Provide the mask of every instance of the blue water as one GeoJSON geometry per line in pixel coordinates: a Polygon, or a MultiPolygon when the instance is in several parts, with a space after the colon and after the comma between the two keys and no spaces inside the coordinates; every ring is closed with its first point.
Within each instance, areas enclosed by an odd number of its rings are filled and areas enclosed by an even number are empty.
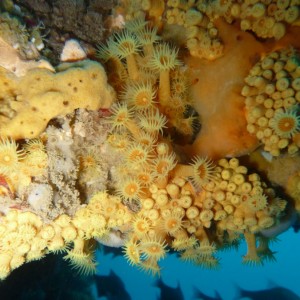
{"type": "MultiPolygon", "coordinates": [[[[162,270],[161,277],[166,284],[175,288],[179,282],[186,300],[193,299],[193,286],[195,286],[204,293],[210,296],[214,296],[217,290],[224,300],[232,300],[237,294],[237,287],[252,290],[260,290],[268,288],[275,285],[279,285],[289,289],[300,296],[300,233],[296,234],[292,229],[279,236],[280,241],[271,245],[271,249],[276,252],[276,256],[277,262],[267,262],[262,266],[254,266],[244,265],[241,263],[242,257],[246,252],[246,247],[245,242],[241,244],[238,251],[232,250],[218,253],[218,256],[221,260],[221,268],[218,270],[207,270],[181,261],[174,255],[169,255],[165,260],[161,261],[162,270]]],[[[159,295],[159,289],[153,286],[155,279],[133,267],[129,266],[123,257],[118,257],[112,258],[112,254],[103,255],[100,251],[97,255],[97,260],[99,264],[97,273],[101,275],[108,275],[111,269],[122,278],[125,284],[126,288],[133,300],[155,300],[159,295]]],[[[106,297],[96,298],[102,300],[106,297]]]]}

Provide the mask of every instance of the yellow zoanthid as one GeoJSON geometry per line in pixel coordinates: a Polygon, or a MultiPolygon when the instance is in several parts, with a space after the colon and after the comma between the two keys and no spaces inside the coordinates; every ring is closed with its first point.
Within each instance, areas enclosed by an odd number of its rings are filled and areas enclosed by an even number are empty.
{"type": "Polygon", "coordinates": [[[137,265],[141,263],[141,255],[140,244],[132,239],[129,239],[125,244],[123,248],[124,248],[123,253],[124,251],[124,255],[130,265],[137,265]]]}
{"type": "Polygon", "coordinates": [[[178,49],[173,48],[165,43],[157,45],[154,49],[152,57],[149,62],[149,67],[159,72],[160,76],[159,83],[159,91],[158,89],[159,102],[162,107],[168,106],[168,102],[170,98],[171,93],[170,84],[170,71],[176,67],[181,65],[181,63],[177,57],[178,53],[178,49]]]}
{"type": "Polygon", "coordinates": [[[165,257],[167,252],[166,249],[167,245],[166,242],[156,237],[152,237],[146,236],[142,239],[140,248],[141,250],[143,258],[144,257],[147,259],[152,259],[157,261],[165,257]]]}
{"type": "Polygon", "coordinates": [[[74,240],[74,245],[73,249],[65,251],[68,253],[64,256],[64,259],[68,261],[71,265],[78,273],[86,276],[95,274],[96,270],[96,265],[94,255],[92,251],[84,249],[86,248],[85,241],[79,238],[74,240]]]}
{"type": "Polygon", "coordinates": [[[24,158],[25,154],[24,150],[22,150],[18,149],[18,145],[17,144],[14,140],[6,139],[1,139],[0,142],[0,172],[4,174],[9,174],[17,170],[20,165],[20,161],[24,158]]]}
{"type": "Polygon", "coordinates": [[[136,110],[139,111],[147,109],[151,107],[152,107],[155,102],[154,100],[156,95],[156,92],[152,85],[149,81],[145,82],[141,82],[131,83],[127,85],[124,93],[122,97],[128,104],[128,106],[132,107],[136,110]]]}
{"type": "Polygon", "coordinates": [[[127,64],[127,68],[130,79],[135,80],[137,80],[139,75],[139,71],[137,65],[134,55],[138,53],[140,45],[139,41],[138,41],[137,37],[127,30],[125,29],[120,32],[115,34],[114,36],[114,40],[111,40],[109,45],[109,49],[113,54],[117,56],[121,59],[126,59],[127,64]]]}

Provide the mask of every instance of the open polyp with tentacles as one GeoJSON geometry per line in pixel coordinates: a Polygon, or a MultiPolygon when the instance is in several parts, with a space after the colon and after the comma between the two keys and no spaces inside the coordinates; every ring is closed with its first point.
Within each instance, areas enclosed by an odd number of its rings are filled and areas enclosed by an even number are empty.
{"type": "Polygon", "coordinates": [[[183,64],[178,55],[179,49],[172,45],[160,40],[156,29],[143,19],[141,18],[136,20],[126,23],[125,28],[115,34],[108,40],[107,44],[100,45],[98,48],[98,57],[106,62],[108,70],[111,70],[110,75],[111,82],[119,95],[120,102],[112,108],[112,114],[111,121],[114,126],[121,127],[122,122],[125,127],[135,136],[142,131],[135,125],[140,124],[143,129],[151,134],[155,131],[161,130],[167,125],[167,132],[176,138],[176,132],[192,138],[197,130],[199,121],[197,114],[189,112],[192,102],[188,90],[189,83],[187,77],[183,68],[183,64]]]}

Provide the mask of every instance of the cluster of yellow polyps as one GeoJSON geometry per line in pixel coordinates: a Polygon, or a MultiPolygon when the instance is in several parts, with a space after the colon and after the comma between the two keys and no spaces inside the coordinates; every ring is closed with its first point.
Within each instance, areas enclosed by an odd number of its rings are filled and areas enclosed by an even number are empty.
{"type": "Polygon", "coordinates": [[[125,256],[130,264],[134,265],[143,270],[152,274],[156,274],[160,272],[158,261],[166,256],[167,249],[167,245],[175,250],[180,252],[183,259],[190,260],[209,267],[214,267],[219,262],[213,255],[216,249],[203,229],[203,224],[200,220],[199,216],[203,211],[195,203],[195,198],[191,191],[191,186],[184,178],[178,177],[169,180],[166,186],[162,188],[155,184],[151,184],[148,189],[148,198],[140,198],[141,206],[141,210],[136,214],[131,223],[132,231],[125,245],[125,256]]]}
{"type": "Polygon", "coordinates": [[[93,249],[91,243],[92,238],[108,238],[111,229],[117,230],[122,229],[126,230],[126,225],[130,223],[131,217],[131,213],[126,206],[123,205],[118,197],[109,196],[106,192],[101,192],[94,195],[88,205],[78,210],[74,217],[62,214],[52,222],[47,224],[38,216],[31,212],[23,212],[12,208],[5,216],[1,218],[0,231],[0,279],[3,279],[9,275],[11,271],[27,262],[40,259],[50,252],[66,252],[64,259],[68,260],[73,267],[83,274],[91,274],[95,272],[95,264],[93,254],[93,249]]]}
{"type": "MultiPolygon", "coordinates": [[[[213,255],[216,249],[215,243],[221,248],[232,241],[230,237],[242,234],[255,238],[255,233],[272,226],[284,211],[286,202],[275,197],[274,190],[268,188],[255,173],[249,175],[246,167],[239,165],[238,159],[221,159],[217,165],[205,158],[196,157],[190,165],[175,163],[182,158],[175,153],[172,144],[166,136],[173,131],[169,129],[176,126],[187,105],[187,97],[175,97],[176,94],[187,95],[188,85],[182,82],[179,69],[181,63],[177,57],[177,51],[164,43],[157,43],[156,31],[148,27],[143,18],[126,23],[126,28],[111,38],[106,46],[99,47],[99,56],[115,66],[116,73],[113,79],[121,100],[110,108],[111,114],[107,119],[112,129],[108,141],[112,147],[118,151],[123,162],[117,170],[116,192],[135,213],[135,216],[130,224],[131,232],[125,246],[125,254],[130,263],[154,274],[160,272],[158,261],[166,255],[166,246],[168,245],[181,253],[181,257],[209,267],[217,266],[218,261],[213,255]],[[209,231],[214,228],[218,231],[213,234],[209,231]],[[178,104],[174,110],[174,102],[178,104]]],[[[255,256],[248,255],[245,261],[258,260],[255,256]]]]}
{"type": "MultiPolygon", "coordinates": [[[[106,192],[99,192],[92,196],[87,205],[77,210],[73,217],[64,214],[45,225],[40,217],[30,212],[21,212],[12,208],[1,220],[0,231],[0,277],[4,278],[14,269],[28,261],[39,259],[49,252],[65,251],[65,258],[82,273],[94,273],[95,267],[90,240],[95,238],[108,244],[125,242],[125,255],[129,262],[153,274],[160,273],[159,260],[165,257],[168,246],[179,252],[183,259],[208,267],[214,267],[219,263],[214,254],[217,248],[227,247],[239,235],[243,233],[248,244],[248,252],[243,261],[261,262],[263,256],[258,254],[256,243],[256,234],[276,223],[285,209],[286,201],[276,198],[274,190],[267,186],[256,173],[248,174],[247,168],[240,165],[238,159],[221,159],[216,164],[206,158],[195,157],[190,165],[180,164],[175,161],[188,161],[175,152],[169,137],[175,129],[189,135],[193,135],[193,115],[187,117],[187,108],[192,108],[188,99],[188,84],[180,68],[182,63],[178,58],[178,50],[164,42],[159,43],[155,28],[148,27],[143,18],[126,23],[126,28],[110,38],[107,45],[99,48],[99,56],[113,65],[114,71],[109,75],[121,100],[110,108],[111,115],[106,120],[111,130],[107,141],[120,155],[121,166],[110,171],[117,173],[110,185],[110,195],[106,192]],[[126,233],[126,238],[120,236],[118,241],[114,241],[112,235],[116,232],[126,233]]],[[[41,100],[39,92],[37,103],[37,93],[40,89],[41,73],[50,78],[60,75],[45,74],[39,70],[31,72],[25,89],[31,106],[23,108],[23,103],[6,107],[8,113],[15,107],[17,114],[7,115],[8,120],[0,131],[6,137],[21,122],[29,126],[33,112],[39,113],[50,100],[55,98],[60,104],[51,111],[50,119],[60,114],[65,114],[82,105],[74,107],[67,101],[82,99],[92,100],[86,108],[98,109],[101,103],[94,101],[94,94],[111,96],[109,90],[101,90],[85,97],[79,86],[87,81],[93,86],[98,76],[107,81],[96,63],[84,62],[76,65],[74,72],[81,73],[87,67],[87,77],[71,77],[67,66],[64,75],[69,80],[60,82],[59,91],[53,91],[53,81],[43,79],[43,85],[47,85],[47,97],[41,100]],[[68,100],[56,96],[61,90],[68,91],[68,100]]],[[[250,110],[249,116],[253,114],[251,105],[258,99],[251,98],[253,90],[257,91],[268,79],[272,82],[265,84],[271,88],[276,77],[275,87],[281,95],[285,91],[284,87],[291,82],[296,100],[298,93],[298,68],[288,52],[275,52],[258,64],[262,74],[251,74],[242,92],[247,98],[246,102],[250,110]],[[284,61],[280,75],[273,75],[268,63],[276,57],[284,61]],[[284,68],[289,75],[288,80],[284,80],[284,68]]],[[[44,153],[39,144],[32,141],[26,144],[28,155],[18,150],[14,142],[3,142],[2,146],[13,145],[14,155],[1,154],[3,172],[7,172],[7,163],[15,162],[15,171],[25,162],[29,166],[46,168],[47,157],[31,153],[44,153]]],[[[45,117],[38,127],[34,123],[34,131],[18,132],[16,138],[40,135],[49,119],[45,117]]],[[[187,10],[186,25],[197,27],[201,13],[193,11],[193,4],[187,10]]],[[[93,153],[86,157],[81,157],[80,166],[84,169],[92,163],[93,153]]],[[[276,132],[274,123],[279,117],[275,114],[270,128],[276,132]]],[[[3,98],[8,100],[15,95],[13,90],[3,98]]],[[[298,131],[298,116],[296,116],[296,126],[290,135],[298,131]]],[[[176,1],[169,1],[168,6],[176,8],[176,1]]],[[[267,109],[270,101],[262,106],[267,109]]]]}
{"type": "Polygon", "coordinates": [[[6,190],[2,189],[2,195],[13,197],[14,194],[19,192],[31,183],[32,177],[37,177],[45,175],[47,174],[48,158],[43,143],[38,139],[29,141],[25,144],[24,148],[20,149],[17,143],[13,140],[3,139],[0,143],[0,172],[3,181],[4,179],[8,185],[6,190]]]}
{"type": "Polygon", "coordinates": [[[191,166],[178,164],[172,172],[169,181],[162,187],[154,183],[145,189],[145,196],[140,198],[141,208],[131,222],[132,231],[125,245],[125,255],[129,263],[155,275],[160,270],[158,261],[166,255],[166,243],[172,248],[180,253],[181,258],[210,268],[218,266],[218,261],[215,257],[216,245],[222,248],[231,243],[230,237],[236,237],[240,234],[244,234],[249,248],[248,254],[244,258],[244,262],[262,263],[264,253],[258,255],[256,249],[251,242],[255,237],[256,233],[273,225],[285,210],[286,201],[275,197],[275,191],[264,184],[256,173],[248,174],[247,168],[239,164],[237,159],[221,159],[216,166],[205,159],[198,158],[191,166]],[[187,181],[187,177],[192,177],[193,185],[198,187],[194,187],[187,181]],[[209,228],[216,228],[215,234],[211,234],[209,228]],[[201,185],[201,191],[197,190],[201,185]]]}
{"type": "Polygon", "coordinates": [[[100,58],[104,59],[108,62],[108,66],[112,65],[111,72],[109,77],[119,94],[122,104],[113,107],[112,110],[114,117],[111,122],[114,128],[119,130],[125,127],[135,136],[142,131],[137,128],[137,122],[146,132],[162,130],[163,126],[167,123],[159,113],[163,113],[168,119],[168,127],[173,127],[178,131],[185,135],[193,135],[193,130],[195,116],[191,116],[185,115],[185,111],[190,104],[190,97],[188,93],[188,82],[184,71],[180,69],[182,63],[178,58],[178,49],[172,47],[166,43],[158,43],[159,38],[156,33],[156,29],[149,27],[143,19],[138,19],[127,23],[125,29],[116,34],[108,41],[107,45],[100,45],[98,54],[100,58]],[[157,79],[159,79],[159,84],[157,85],[157,79]],[[124,66],[122,60],[126,62],[124,66]]]}
{"type": "Polygon", "coordinates": [[[241,94],[246,97],[247,129],[251,134],[255,134],[258,139],[264,144],[264,150],[269,152],[274,156],[278,156],[285,148],[289,154],[293,154],[299,150],[300,146],[300,118],[297,112],[300,106],[300,57],[297,51],[293,49],[283,49],[268,54],[259,61],[250,71],[245,80],[246,84],[243,88],[241,94]]]}
{"type": "Polygon", "coordinates": [[[218,35],[218,30],[215,26],[213,21],[215,18],[211,13],[212,11],[205,8],[209,4],[200,3],[196,4],[191,1],[173,1],[171,0],[167,2],[166,15],[166,23],[172,25],[179,25],[185,28],[186,45],[189,50],[191,55],[197,57],[212,60],[216,59],[223,54],[223,45],[218,35]]]}
{"type": "Polygon", "coordinates": [[[230,24],[234,21],[239,21],[241,30],[246,31],[252,30],[259,37],[280,39],[286,34],[287,28],[290,24],[298,25],[300,13],[299,4],[298,0],[290,1],[277,1],[275,0],[266,2],[260,1],[213,1],[168,0],[165,5],[161,4],[157,10],[157,3],[164,1],[142,1],[145,5],[136,5],[134,1],[125,1],[123,4],[126,19],[148,16],[159,27],[164,26],[168,29],[177,31],[180,36],[183,30],[184,40],[192,56],[213,60],[219,58],[223,53],[223,44],[219,37],[217,25],[215,27],[215,21],[220,17],[230,24]],[[160,18],[164,14],[166,18],[160,18]]]}
{"type": "MultiPolygon", "coordinates": [[[[122,101],[111,108],[112,115],[107,119],[114,129],[107,141],[123,155],[124,164],[118,169],[119,179],[117,186],[117,192],[131,207],[135,208],[137,212],[131,223],[131,233],[125,245],[125,255],[130,263],[153,274],[159,273],[158,261],[166,255],[166,244],[181,252],[181,258],[209,267],[217,266],[218,261],[213,255],[216,249],[214,243],[223,246],[228,242],[228,235],[232,236],[243,233],[255,240],[255,233],[274,224],[285,208],[286,201],[280,199],[276,199],[274,191],[265,185],[257,174],[249,174],[246,167],[239,165],[239,161],[234,158],[230,160],[221,159],[216,166],[206,158],[195,158],[190,166],[175,163],[175,156],[171,144],[162,135],[163,127],[170,124],[165,117],[168,111],[159,94],[157,98],[157,105],[153,100],[153,87],[148,84],[142,83],[144,88],[141,97],[137,97],[139,89],[136,84],[129,81],[122,97],[122,101]],[[205,230],[209,228],[217,228],[218,236],[212,236],[205,230]],[[193,187],[186,179],[192,178],[193,187]],[[144,98],[144,101],[135,101],[144,98]],[[136,104],[145,104],[141,107],[136,104]]],[[[260,261],[257,255],[247,255],[244,261],[260,261]]]]}
{"type": "Polygon", "coordinates": [[[284,36],[286,32],[287,25],[295,23],[299,20],[299,2],[295,1],[270,1],[267,3],[260,2],[250,3],[246,1],[242,4],[234,3],[231,8],[231,15],[236,19],[241,19],[240,28],[245,31],[248,30],[252,30],[258,37],[267,38],[271,38],[273,37],[278,40],[284,36]]]}

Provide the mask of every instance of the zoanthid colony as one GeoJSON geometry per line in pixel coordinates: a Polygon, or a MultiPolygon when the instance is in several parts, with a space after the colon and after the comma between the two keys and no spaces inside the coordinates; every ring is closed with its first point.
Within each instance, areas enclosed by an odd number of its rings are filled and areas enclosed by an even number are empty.
{"type": "MultiPolygon", "coordinates": [[[[218,32],[213,21],[223,17],[228,23],[238,18],[242,30],[251,30],[262,38],[281,38],[287,25],[298,21],[298,15],[293,17],[300,5],[293,1],[286,7],[274,8],[275,3],[244,4],[237,1],[167,1],[166,6],[160,1],[142,1],[141,7],[134,7],[135,1],[124,1],[123,6],[126,21],[124,28],[115,32],[106,42],[98,46],[97,57],[105,64],[107,79],[99,63],[88,61],[60,66],[58,74],[51,74],[47,71],[31,70],[19,80],[7,71],[1,72],[0,85],[4,87],[0,95],[1,128],[0,157],[0,278],[4,279],[16,268],[27,262],[40,259],[51,252],[63,252],[67,261],[82,274],[92,274],[96,271],[94,255],[96,241],[114,247],[122,247],[128,263],[154,275],[160,274],[159,262],[170,250],[178,252],[181,259],[208,268],[215,268],[219,265],[218,250],[237,246],[243,238],[249,248],[243,259],[244,263],[259,265],[275,258],[268,244],[270,237],[263,232],[280,226],[281,219],[294,210],[299,211],[300,190],[299,169],[293,172],[280,194],[264,172],[260,173],[242,157],[213,158],[199,155],[190,156],[184,147],[193,143],[201,128],[201,111],[196,111],[194,104],[202,99],[194,99],[190,91],[192,84],[184,57],[189,53],[164,38],[170,24],[176,24],[197,35],[184,38],[191,54],[202,58],[204,64],[211,63],[203,59],[218,59],[222,46],[214,47],[218,32]],[[201,33],[214,37],[205,48],[201,33]],[[257,22],[267,21],[264,33],[258,32],[257,22]],[[192,47],[193,38],[198,50],[192,47]]],[[[245,77],[246,84],[237,91],[246,99],[242,104],[248,132],[257,138],[263,149],[275,157],[283,154],[298,157],[300,124],[299,107],[299,56],[296,48],[281,48],[261,55],[245,77]]]]}
{"type": "Polygon", "coordinates": [[[271,153],[272,156],[279,156],[282,151],[287,150],[291,155],[299,151],[299,144],[300,118],[299,114],[300,90],[299,67],[300,59],[299,52],[292,48],[275,51],[270,53],[261,58],[259,62],[253,66],[245,80],[246,84],[242,90],[242,95],[246,97],[247,130],[252,134],[255,134],[258,139],[264,144],[264,150],[271,153]]]}

